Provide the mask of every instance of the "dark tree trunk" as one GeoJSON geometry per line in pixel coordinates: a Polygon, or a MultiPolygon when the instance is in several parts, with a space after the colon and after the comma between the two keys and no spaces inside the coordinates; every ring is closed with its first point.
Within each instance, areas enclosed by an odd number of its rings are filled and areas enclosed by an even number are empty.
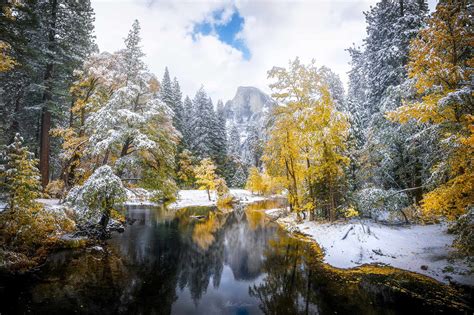
{"type": "Polygon", "coordinates": [[[24,90],[23,88],[20,88],[15,99],[15,104],[13,116],[13,120],[10,128],[11,140],[10,142],[13,142],[15,135],[15,134],[19,132],[19,125],[20,127],[19,117],[18,117],[21,111],[21,100],[23,96],[24,90]]]}
{"type": "MultiPolygon", "coordinates": [[[[53,76],[54,67],[53,62],[53,56],[50,56],[46,69],[44,77],[45,89],[43,93],[43,106],[41,116],[40,139],[40,165],[41,182],[44,189],[49,181],[50,148],[50,137],[49,133],[51,128],[51,113],[49,110],[50,103],[52,99],[52,84],[51,80],[53,76]]],[[[56,30],[57,7],[58,5],[57,0],[50,0],[51,9],[51,13],[48,37],[49,42],[48,47],[49,51],[54,51],[56,30]]]]}
{"type": "Polygon", "coordinates": [[[102,166],[107,164],[109,155],[109,150],[107,149],[104,156],[102,163],[102,166]]]}
{"type": "Polygon", "coordinates": [[[45,106],[42,111],[41,119],[40,140],[40,163],[39,167],[41,176],[41,183],[44,189],[46,187],[49,181],[49,167],[50,155],[49,157],[50,151],[50,138],[49,133],[51,126],[51,114],[45,106]]]}

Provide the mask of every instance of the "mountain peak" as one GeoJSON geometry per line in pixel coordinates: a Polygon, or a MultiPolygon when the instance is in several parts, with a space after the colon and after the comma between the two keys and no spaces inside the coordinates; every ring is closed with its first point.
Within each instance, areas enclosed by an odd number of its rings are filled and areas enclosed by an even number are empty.
{"type": "Polygon", "coordinates": [[[255,87],[249,86],[239,86],[233,99],[227,102],[225,106],[226,113],[226,117],[235,121],[239,123],[248,121],[252,119],[252,117],[261,116],[261,113],[267,108],[273,105],[272,99],[266,94],[259,89],[255,87]]]}

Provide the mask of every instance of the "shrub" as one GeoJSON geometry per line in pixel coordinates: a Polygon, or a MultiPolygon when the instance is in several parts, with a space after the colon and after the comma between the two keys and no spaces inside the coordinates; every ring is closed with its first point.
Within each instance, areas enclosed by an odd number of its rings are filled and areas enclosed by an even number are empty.
{"type": "Polygon", "coordinates": [[[83,186],[77,186],[72,189],[65,200],[72,205],[78,217],[78,221],[83,224],[85,223],[98,224],[105,230],[110,218],[114,206],[121,204],[126,198],[126,191],[122,184],[120,178],[115,175],[110,167],[106,165],[97,169],[86,181],[83,186]]]}
{"type": "Polygon", "coordinates": [[[459,249],[461,253],[471,256],[474,254],[474,206],[471,206],[466,214],[460,216],[458,220],[449,228],[449,232],[456,234],[456,238],[454,242],[454,246],[459,249]]]}
{"type": "Polygon", "coordinates": [[[404,217],[401,219],[406,221],[404,209],[410,205],[410,201],[407,195],[403,192],[399,192],[392,189],[386,190],[382,188],[372,187],[368,187],[359,191],[355,194],[355,198],[357,209],[360,213],[363,216],[381,220],[388,220],[389,216],[393,216],[393,214],[400,214],[404,217]]]}
{"type": "Polygon", "coordinates": [[[62,199],[64,197],[65,189],[64,181],[60,180],[54,180],[49,183],[45,189],[45,192],[49,197],[54,198],[62,199]]]}

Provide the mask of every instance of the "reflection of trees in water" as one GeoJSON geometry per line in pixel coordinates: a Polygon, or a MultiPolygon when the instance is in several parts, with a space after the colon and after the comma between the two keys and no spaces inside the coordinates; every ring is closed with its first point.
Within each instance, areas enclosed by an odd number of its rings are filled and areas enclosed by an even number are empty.
{"type": "Polygon", "coordinates": [[[236,280],[255,280],[262,272],[262,266],[264,253],[268,245],[268,241],[272,238],[277,228],[276,226],[272,226],[264,227],[261,223],[259,214],[246,211],[244,214],[244,219],[240,221],[235,220],[229,220],[230,224],[226,228],[225,240],[226,244],[225,251],[225,262],[229,265],[232,270],[236,280]]]}
{"type": "Polygon", "coordinates": [[[227,216],[223,214],[210,213],[204,221],[195,223],[187,235],[183,235],[182,242],[183,249],[178,261],[180,273],[179,274],[179,287],[181,290],[188,286],[192,298],[196,303],[207,289],[211,276],[213,280],[213,284],[217,289],[221,277],[223,266],[223,248],[224,244],[220,241],[222,230],[220,229],[226,222],[227,216]]]}
{"type": "Polygon", "coordinates": [[[274,225],[267,225],[264,213],[247,208],[239,216],[234,213],[209,212],[209,209],[187,210],[175,217],[163,215],[149,209],[135,209],[130,215],[138,221],[110,242],[105,251],[71,252],[64,256],[56,255],[56,260],[51,260],[43,274],[48,277],[31,288],[32,299],[26,293],[18,303],[17,313],[25,313],[28,308],[43,313],[68,313],[72,310],[83,310],[87,313],[142,313],[169,314],[178,294],[178,289],[188,288],[195,303],[199,301],[212,281],[214,287],[219,288],[224,264],[228,264],[233,272],[235,279],[252,280],[265,273],[263,281],[249,287],[249,294],[259,300],[262,311],[268,314],[287,314],[338,313],[367,314],[398,311],[425,312],[440,309],[450,312],[449,303],[458,303],[459,299],[445,287],[433,281],[425,282],[405,272],[388,273],[391,269],[370,267],[359,271],[347,271],[337,270],[321,263],[307,243],[289,237],[274,225]],[[419,296],[427,296],[433,299],[428,309],[419,296]],[[189,218],[191,214],[207,216],[201,221],[189,218]]]}
{"type": "Polygon", "coordinates": [[[294,239],[289,238],[282,233],[278,233],[279,237],[270,241],[270,247],[265,254],[266,259],[263,268],[266,273],[263,283],[249,288],[249,295],[256,297],[260,300],[260,308],[266,314],[301,314],[316,313],[316,308],[314,304],[310,302],[309,295],[314,294],[309,290],[311,275],[311,271],[307,268],[305,252],[302,248],[302,243],[294,239]]]}
{"type": "Polygon", "coordinates": [[[54,262],[55,258],[60,258],[61,254],[56,255],[48,266],[47,271],[48,277],[31,289],[31,299],[27,302],[18,301],[18,306],[25,309],[17,313],[23,313],[29,309],[34,309],[35,313],[56,314],[65,314],[73,310],[77,310],[86,308],[88,313],[119,313],[121,309],[118,303],[123,297],[122,288],[130,281],[124,265],[114,252],[89,252],[85,253],[81,251],[74,253],[69,252],[63,256],[64,260],[54,262]]]}
{"type": "Polygon", "coordinates": [[[418,275],[387,267],[369,266],[354,270],[339,270],[322,263],[309,243],[290,238],[282,231],[278,231],[278,238],[270,241],[271,245],[265,255],[263,270],[266,274],[262,283],[249,287],[249,294],[259,299],[261,310],[266,314],[353,314],[436,313],[442,311],[449,313],[455,311],[462,302],[455,291],[431,279],[418,275]]]}
{"type": "MultiPolygon", "coordinates": [[[[276,227],[264,228],[263,224],[256,222],[264,218],[258,214],[250,217],[248,211],[237,211],[230,213],[211,212],[204,220],[195,222],[192,229],[188,229],[188,236],[184,235],[183,240],[183,249],[179,261],[180,266],[179,287],[182,289],[187,286],[191,293],[192,298],[197,301],[207,289],[211,277],[215,288],[219,286],[224,263],[229,265],[236,280],[249,280],[254,279],[260,275],[263,256],[268,241],[275,232],[276,227]],[[251,227],[246,223],[249,218],[255,223],[251,227]]],[[[187,229],[181,227],[182,232],[187,229]]]]}

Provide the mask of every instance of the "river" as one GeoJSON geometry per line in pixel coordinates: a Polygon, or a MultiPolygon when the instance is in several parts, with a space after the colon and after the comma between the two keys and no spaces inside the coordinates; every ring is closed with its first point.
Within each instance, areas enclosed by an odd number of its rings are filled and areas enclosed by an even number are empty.
{"type": "Polygon", "coordinates": [[[106,244],[92,248],[60,251],[51,256],[36,274],[0,280],[1,303],[0,314],[67,314],[72,313],[95,314],[353,314],[377,314],[472,313],[472,291],[453,288],[426,277],[388,267],[370,266],[352,270],[340,270],[323,263],[321,251],[310,242],[289,235],[266,217],[262,209],[274,207],[274,201],[236,207],[224,212],[211,207],[187,208],[175,212],[161,207],[132,206],[126,209],[127,216],[136,221],[122,233],[114,235],[106,244]]]}

